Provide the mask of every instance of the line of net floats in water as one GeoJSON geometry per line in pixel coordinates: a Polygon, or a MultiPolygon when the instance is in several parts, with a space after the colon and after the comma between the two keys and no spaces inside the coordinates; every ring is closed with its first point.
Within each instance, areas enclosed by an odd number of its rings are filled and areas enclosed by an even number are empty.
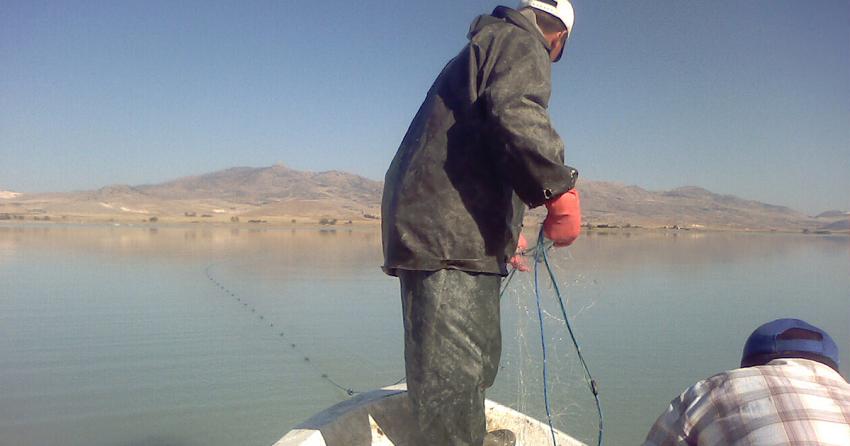
{"type": "MultiPolygon", "coordinates": [[[[270,328],[276,328],[273,322],[266,322],[265,316],[257,311],[257,308],[248,301],[234,291],[228,288],[212,275],[212,269],[213,265],[208,265],[205,270],[205,274],[208,280],[217,287],[219,291],[231,298],[245,310],[255,314],[257,319],[270,328]]],[[[355,390],[350,387],[342,385],[330,377],[329,374],[320,369],[314,362],[312,362],[309,355],[299,348],[297,344],[287,339],[284,331],[278,331],[278,337],[285,342],[290,348],[301,356],[304,362],[309,364],[318,374],[321,379],[350,396],[361,393],[362,391],[355,390]]],[[[395,383],[397,384],[403,381],[403,379],[395,383]]]]}

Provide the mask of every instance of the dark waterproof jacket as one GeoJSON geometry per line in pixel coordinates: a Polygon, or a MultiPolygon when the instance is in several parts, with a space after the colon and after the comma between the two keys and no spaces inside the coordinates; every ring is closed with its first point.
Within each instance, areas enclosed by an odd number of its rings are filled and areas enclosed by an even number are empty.
{"type": "Polygon", "coordinates": [[[397,269],[434,271],[446,268],[506,275],[506,263],[515,249],[525,207],[535,207],[573,187],[578,172],[564,165],[564,145],[551,124],[547,110],[551,89],[550,47],[533,23],[515,10],[499,6],[492,14],[478,17],[470,27],[468,45],[447,64],[434,83],[409,128],[386,174],[382,206],[384,271],[394,276],[397,269]]]}

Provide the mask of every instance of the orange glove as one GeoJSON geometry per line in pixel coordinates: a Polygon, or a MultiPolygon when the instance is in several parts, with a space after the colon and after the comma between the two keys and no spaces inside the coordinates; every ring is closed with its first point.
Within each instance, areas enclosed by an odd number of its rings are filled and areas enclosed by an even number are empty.
{"type": "Polygon", "coordinates": [[[577,189],[571,189],[559,196],[545,203],[548,213],[543,225],[543,230],[545,237],[553,241],[556,247],[561,247],[570,246],[578,237],[581,231],[581,216],[579,196],[577,189]]]}
{"type": "Polygon", "coordinates": [[[531,271],[526,261],[522,255],[522,252],[527,249],[528,245],[527,241],[524,236],[520,233],[518,240],[518,244],[516,249],[515,254],[510,260],[510,265],[515,269],[524,272],[531,271]]]}

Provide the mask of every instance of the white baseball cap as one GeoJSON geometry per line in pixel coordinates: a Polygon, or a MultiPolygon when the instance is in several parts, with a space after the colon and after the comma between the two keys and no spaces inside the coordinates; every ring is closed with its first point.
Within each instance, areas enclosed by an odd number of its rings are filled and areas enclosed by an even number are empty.
{"type": "Polygon", "coordinates": [[[546,12],[560,19],[564,24],[569,34],[573,26],[575,17],[574,10],[569,0],[520,0],[519,8],[530,7],[546,12]]]}

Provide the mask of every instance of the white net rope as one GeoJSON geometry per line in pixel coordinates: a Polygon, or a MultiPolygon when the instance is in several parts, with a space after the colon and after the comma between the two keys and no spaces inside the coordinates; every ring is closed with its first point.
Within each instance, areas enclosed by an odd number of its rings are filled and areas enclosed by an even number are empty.
{"type": "MultiPolygon", "coordinates": [[[[534,285],[533,272],[517,272],[505,291],[502,302],[502,328],[503,346],[502,359],[496,385],[488,392],[488,397],[546,423],[543,389],[543,369],[541,339],[534,285]]],[[[568,332],[551,281],[541,264],[539,277],[544,334],[547,346],[548,386],[553,427],[588,444],[595,444],[598,423],[594,399],[588,388],[585,375],[568,332]]],[[[593,281],[569,267],[573,261],[568,249],[554,249],[549,251],[550,263],[560,288],[570,318],[580,342],[584,340],[580,328],[581,315],[594,306],[596,301],[593,297],[593,281]]],[[[529,266],[533,268],[533,259],[529,259],[529,266]]]]}

